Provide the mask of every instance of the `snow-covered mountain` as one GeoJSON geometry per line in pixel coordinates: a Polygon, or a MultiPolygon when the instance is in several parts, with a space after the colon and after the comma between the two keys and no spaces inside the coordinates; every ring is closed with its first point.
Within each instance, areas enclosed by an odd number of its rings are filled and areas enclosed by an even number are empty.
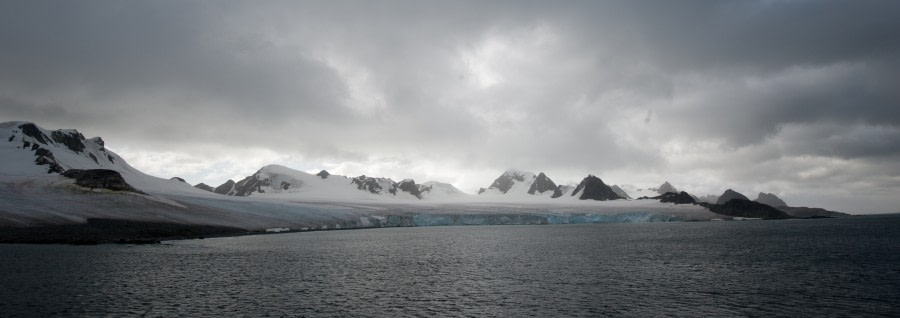
{"type": "Polygon", "coordinates": [[[47,130],[39,127],[32,122],[0,122],[0,133],[7,133],[6,142],[0,142],[0,159],[3,163],[0,167],[0,176],[44,176],[61,173],[70,169],[105,169],[117,171],[132,187],[151,192],[186,192],[203,191],[192,187],[179,178],[166,179],[150,176],[134,168],[118,155],[105,147],[105,143],[101,137],[86,138],[76,130],[72,129],[47,130]]]}
{"type": "Polygon", "coordinates": [[[385,178],[368,177],[364,175],[352,178],[328,173],[324,170],[315,175],[278,165],[267,165],[252,175],[237,182],[230,180],[215,189],[213,192],[230,196],[244,196],[285,198],[289,197],[318,200],[376,200],[380,198],[411,199],[422,199],[420,187],[414,180],[408,179],[398,182],[385,178]]]}
{"type": "Polygon", "coordinates": [[[513,169],[509,169],[502,174],[487,188],[483,188],[478,191],[478,195],[503,195],[507,194],[518,195],[526,195],[537,177],[534,173],[521,171],[513,169]]]}
{"type": "Polygon", "coordinates": [[[419,192],[422,198],[428,200],[440,200],[444,201],[449,200],[458,200],[469,196],[471,195],[465,193],[454,186],[450,184],[433,181],[429,181],[419,185],[419,192]]]}
{"type": "Polygon", "coordinates": [[[630,184],[614,185],[613,190],[618,192],[619,190],[625,193],[628,196],[623,196],[619,194],[620,196],[631,199],[637,199],[643,197],[655,197],[667,193],[667,192],[678,193],[679,191],[666,180],[664,183],[657,187],[639,188],[630,184]]]}
{"type": "Polygon", "coordinates": [[[616,222],[686,220],[707,220],[718,216],[701,207],[669,204],[651,200],[639,201],[612,200],[620,196],[598,178],[590,176],[577,185],[558,185],[546,175],[511,170],[504,173],[478,196],[463,193],[450,184],[435,182],[417,183],[410,179],[399,181],[368,176],[351,177],[332,175],[324,171],[312,174],[276,165],[266,166],[239,181],[229,180],[217,187],[201,184],[191,186],[179,178],[160,178],[138,171],[109,149],[101,138],[86,138],[76,130],[47,130],[27,122],[4,122],[0,126],[0,168],[0,227],[82,223],[91,218],[235,227],[247,229],[262,229],[274,227],[303,228],[329,228],[469,224],[523,224],[616,222]],[[104,187],[103,177],[114,181],[114,187],[104,187]]]}

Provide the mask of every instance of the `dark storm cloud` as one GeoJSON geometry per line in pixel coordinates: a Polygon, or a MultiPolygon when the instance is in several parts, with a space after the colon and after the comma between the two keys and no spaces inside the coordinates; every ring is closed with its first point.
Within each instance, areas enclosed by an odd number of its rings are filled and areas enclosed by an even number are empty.
{"type": "MultiPolygon", "coordinates": [[[[150,152],[164,150],[187,153],[205,149],[217,157],[253,148],[301,156],[311,165],[327,163],[340,167],[390,166],[381,172],[403,176],[403,170],[422,171],[417,178],[467,174],[466,170],[491,171],[512,167],[562,173],[561,179],[575,179],[588,172],[659,179],[715,169],[719,184],[771,180],[797,186],[824,175],[848,176],[888,184],[899,175],[883,162],[898,155],[900,59],[900,3],[891,1],[508,1],[411,1],[247,2],[213,1],[93,2],[22,1],[0,4],[0,117],[35,121],[47,127],[73,127],[150,152]],[[791,177],[778,166],[829,165],[821,170],[791,177]],[[847,173],[847,161],[866,168],[847,173]]],[[[468,177],[467,190],[494,177],[468,177]]]]}

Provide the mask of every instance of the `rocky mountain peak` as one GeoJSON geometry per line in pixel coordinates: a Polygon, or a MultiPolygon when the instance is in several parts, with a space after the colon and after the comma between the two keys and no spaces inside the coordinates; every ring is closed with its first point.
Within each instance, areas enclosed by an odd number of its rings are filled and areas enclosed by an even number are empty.
{"type": "Polygon", "coordinates": [[[760,192],[756,200],[754,201],[761,203],[774,207],[778,207],[787,206],[787,205],[784,201],[774,194],[770,193],[766,193],[760,192]]]}
{"type": "Polygon", "coordinates": [[[667,193],[678,193],[677,189],[673,186],[667,181],[666,180],[663,184],[658,187],[656,191],[661,195],[667,193]]]}
{"type": "Polygon", "coordinates": [[[528,194],[542,194],[548,191],[557,191],[557,185],[548,177],[541,171],[535,178],[528,191],[528,194]]]}
{"type": "Polygon", "coordinates": [[[731,189],[727,189],[722,195],[720,195],[716,203],[717,204],[723,204],[733,199],[738,199],[743,200],[750,201],[746,196],[731,189]]]}
{"type": "MultiPolygon", "coordinates": [[[[502,193],[506,194],[513,186],[517,182],[523,182],[526,180],[526,176],[530,173],[525,173],[514,169],[510,169],[505,172],[494,181],[488,188],[498,189],[502,193]]],[[[484,192],[483,190],[478,193],[484,192]]]]}
{"type": "Polygon", "coordinates": [[[584,200],[590,199],[602,201],[620,199],[624,199],[618,195],[607,185],[599,178],[593,175],[589,175],[579,183],[572,195],[573,196],[579,196],[579,199],[584,200]]]}

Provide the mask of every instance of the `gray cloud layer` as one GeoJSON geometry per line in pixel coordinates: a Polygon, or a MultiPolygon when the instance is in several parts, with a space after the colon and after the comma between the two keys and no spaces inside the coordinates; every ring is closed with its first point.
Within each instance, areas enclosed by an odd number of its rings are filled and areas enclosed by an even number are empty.
{"type": "Polygon", "coordinates": [[[723,191],[725,187],[780,193],[788,202],[855,211],[897,211],[900,184],[900,24],[900,3],[891,1],[632,1],[540,2],[429,1],[229,2],[218,1],[90,2],[31,1],[0,3],[0,116],[9,120],[30,120],[51,128],[76,127],[90,135],[101,135],[140,168],[159,174],[172,173],[211,183],[251,173],[257,164],[282,163],[301,169],[327,168],[350,174],[362,173],[452,181],[467,191],[488,184],[497,172],[509,167],[544,171],[566,183],[591,172],[617,183],[659,184],[664,178],[698,193],[723,191]]]}

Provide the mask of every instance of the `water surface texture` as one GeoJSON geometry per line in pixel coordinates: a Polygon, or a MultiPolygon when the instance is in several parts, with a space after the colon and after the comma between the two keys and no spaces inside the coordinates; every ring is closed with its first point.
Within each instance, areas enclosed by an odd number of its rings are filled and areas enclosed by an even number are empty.
{"type": "Polygon", "coordinates": [[[642,316],[898,316],[900,296],[900,216],[813,220],[521,226],[422,227],[299,233],[172,242],[155,246],[120,246],[0,245],[0,316],[315,316],[642,316]]]}

